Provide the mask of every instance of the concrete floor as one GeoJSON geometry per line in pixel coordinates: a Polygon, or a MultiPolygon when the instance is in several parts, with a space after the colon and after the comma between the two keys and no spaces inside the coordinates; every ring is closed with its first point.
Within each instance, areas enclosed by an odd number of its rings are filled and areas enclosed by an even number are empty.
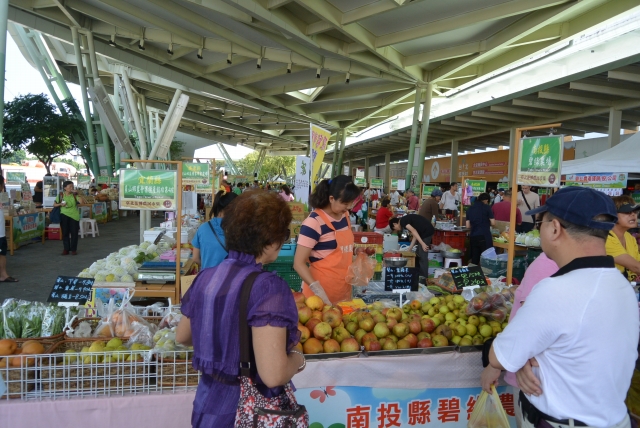
{"type": "MultiPolygon", "coordinates": [[[[133,212],[129,212],[127,217],[122,217],[118,220],[99,225],[100,236],[95,238],[89,237],[79,238],[77,255],[62,256],[63,245],[61,241],[51,241],[47,240],[44,244],[36,243],[25,245],[14,252],[13,256],[7,254],[7,270],[10,275],[19,280],[19,283],[0,283],[0,304],[4,299],[12,297],[32,301],[46,301],[56,279],[59,275],[68,276],[75,276],[94,262],[125,246],[139,244],[139,217],[133,212]]],[[[158,226],[161,219],[152,219],[152,226],[158,226]]]]}

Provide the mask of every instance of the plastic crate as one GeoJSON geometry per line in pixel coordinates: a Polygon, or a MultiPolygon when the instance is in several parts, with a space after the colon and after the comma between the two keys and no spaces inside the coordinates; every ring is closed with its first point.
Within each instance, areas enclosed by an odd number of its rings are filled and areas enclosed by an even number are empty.
{"type": "Polygon", "coordinates": [[[46,228],[46,238],[49,240],[62,240],[61,228],[46,228]]]}
{"type": "Polygon", "coordinates": [[[275,262],[273,263],[282,264],[293,264],[295,253],[298,244],[293,243],[289,243],[283,245],[281,249],[275,262]]]}
{"type": "Polygon", "coordinates": [[[354,232],[354,244],[378,244],[382,245],[384,240],[384,235],[380,234],[376,232],[354,232]]]}
{"type": "MultiPolygon", "coordinates": [[[[497,278],[501,276],[506,276],[508,261],[493,260],[481,257],[480,264],[488,276],[492,278],[497,278]]],[[[515,256],[513,263],[513,277],[522,280],[527,267],[527,263],[526,256],[515,256]]]]}
{"type": "Polygon", "coordinates": [[[440,243],[444,243],[450,246],[463,252],[466,252],[465,243],[466,238],[466,233],[462,232],[458,232],[441,230],[436,230],[433,236],[432,241],[432,245],[439,245],[440,243]]]}
{"type": "Polygon", "coordinates": [[[277,261],[264,266],[264,270],[270,272],[275,271],[278,276],[287,282],[290,288],[295,291],[301,291],[302,280],[298,273],[293,269],[293,263],[280,263],[277,261]]]}

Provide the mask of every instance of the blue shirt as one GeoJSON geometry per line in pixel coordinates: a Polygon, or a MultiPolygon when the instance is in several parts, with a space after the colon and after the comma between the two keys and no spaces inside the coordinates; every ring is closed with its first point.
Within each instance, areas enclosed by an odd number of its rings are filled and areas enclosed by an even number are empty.
{"type": "Polygon", "coordinates": [[[201,269],[214,267],[221,263],[226,258],[228,254],[224,247],[220,243],[212,231],[209,224],[211,224],[222,244],[226,245],[224,233],[221,227],[222,218],[217,217],[212,219],[207,223],[201,225],[198,229],[195,236],[192,241],[192,245],[200,250],[201,265],[201,269]]]}

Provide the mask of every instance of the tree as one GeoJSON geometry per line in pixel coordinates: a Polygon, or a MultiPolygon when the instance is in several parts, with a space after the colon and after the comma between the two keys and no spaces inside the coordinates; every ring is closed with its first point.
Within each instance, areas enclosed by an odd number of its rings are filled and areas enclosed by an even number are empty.
{"type": "Polygon", "coordinates": [[[3,163],[7,164],[10,163],[22,164],[22,161],[27,160],[27,156],[24,150],[16,150],[18,151],[13,151],[9,153],[5,156],[4,152],[2,157],[3,163]]]}
{"type": "Polygon", "coordinates": [[[81,132],[86,124],[72,115],[70,111],[60,112],[53,106],[44,94],[29,94],[17,97],[13,101],[6,103],[4,112],[3,143],[3,157],[7,157],[11,152],[21,150],[29,152],[45,165],[48,174],[51,173],[50,166],[57,157],[70,151],[73,147],[69,135],[81,132]]]}
{"type": "MultiPolygon", "coordinates": [[[[283,178],[289,177],[295,175],[295,156],[266,156],[262,165],[262,167],[258,175],[258,180],[265,181],[279,175],[283,178]]],[[[255,151],[235,162],[236,167],[239,171],[240,175],[244,175],[252,177],[259,156],[259,152],[255,151]]]]}

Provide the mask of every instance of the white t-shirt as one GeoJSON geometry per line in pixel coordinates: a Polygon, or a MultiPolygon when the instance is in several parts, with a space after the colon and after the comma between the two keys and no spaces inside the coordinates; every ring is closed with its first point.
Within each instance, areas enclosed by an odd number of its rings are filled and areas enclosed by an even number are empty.
{"type": "Polygon", "coordinates": [[[6,233],[4,225],[5,225],[4,209],[0,208],[0,238],[2,238],[6,237],[6,233]]]}
{"type": "Polygon", "coordinates": [[[496,195],[493,201],[493,205],[494,204],[498,203],[502,201],[502,196],[498,194],[499,195],[496,195]]]}
{"type": "MultiPolygon", "coordinates": [[[[517,200],[517,204],[518,208],[521,212],[523,222],[534,223],[533,216],[526,216],[525,212],[529,211],[529,209],[524,201],[523,197],[523,192],[518,192],[517,200]]],[[[532,210],[540,206],[540,199],[538,194],[533,192],[529,192],[529,194],[525,194],[526,199],[529,205],[531,210],[532,210]]]]}
{"type": "Polygon", "coordinates": [[[443,205],[442,209],[447,210],[459,210],[460,196],[457,192],[452,196],[451,191],[447,191],[442,194],[441,202],[443,205]],[[456,205],[456,201],[458,202],[456,205]]]}
{"type": "Polygon", "coordinates": [[[390,193],[390,204],[394,206],[397,206],[399,203],[400,195],[398,191],[397,190],[390,193]]]}
{"type": "MultiPolygon", "coordinates": [[[[640,325],[637,300],[631,286],[615,267],[575,269],[561,276],[544,279],[535,286],[517,315],[493,342],[496,357],[505,369],[514,373],[524,366],[528,359],[535,357],[540,366],[533,371],[540,380],[543,393],[539,397],[527,396],[531,403],[542,412],[559,419],[574,418],[594,427],[610,427],[622,421],[628,411],[624,402],[635,365],[640,325]]],[[[584,263],[592,263],[597,258],[585,258],[584,263]]]]}

